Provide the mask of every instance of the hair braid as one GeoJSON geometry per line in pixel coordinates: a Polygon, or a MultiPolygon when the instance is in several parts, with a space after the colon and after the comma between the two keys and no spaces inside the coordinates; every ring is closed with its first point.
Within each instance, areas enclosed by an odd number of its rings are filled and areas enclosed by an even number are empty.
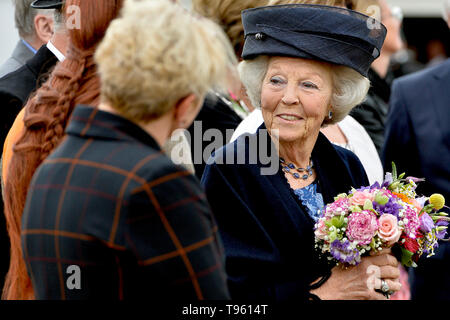
{"type": "Polygon", "coordinates": [[[41,150],[41,162],[56,148],[64,134],[64,131],[67,123],[68,117],[71,113],[74,107],[74,101],[78,91],[85,67],[87,57],[80,57],[78,64],[75,69],[78,71],[71,77],[66,76],[71,74],[69,70],[62,68],[55,73],[55,76],[62,78],[69,79],[69,81],[65,90],[59,98],[52,113],[52,121],[48,124],[41,150]]]}

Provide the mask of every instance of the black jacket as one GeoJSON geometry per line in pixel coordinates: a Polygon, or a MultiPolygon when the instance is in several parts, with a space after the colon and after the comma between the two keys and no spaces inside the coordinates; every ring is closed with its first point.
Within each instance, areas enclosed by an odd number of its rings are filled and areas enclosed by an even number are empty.
{"type": "Polygon", "coordinates": [[[381,154],[381,149],[384,143],[384,135],[386,119],[389,107],[390,89],[390,85],[386,80],[381,78],[373,69],[369,69],[369,78],[372,83],[365,101],[360,105],[354,108],[350,114],[353,117],[363,126],[368,133],[374,143],[379,154],[381,154]]]}
{"type": "Polygon", "coordinates": [[[17,115],[26,103],[31,93],[40,87],[47,78],[50,70],[58,61],[55,55],[44,45],[39,50],[34,57],[27,61],[24,66],[0,79],[0,106],[1,110],[0,137],[1,145],[3,145],[5,138],[17,115]]]}
{"type": "Polygon", "coordinates": [[[213,150],[206,149],[206,147],[212,143],[213,143],[217,150],[229,142],[234,131],[242,120],[232,108],[228,106],[224,100],[213,94],[207,96],[201,109],[193,124],[187,129],[191,137],[190,142],[192,159],[194,163],[195,174],[200,180],[206,164],[206,160],[210,157],[213,150]],[[212,141],[207,141],[208,139],[203,140],[203,136],[209,129],[213,129],[212,133],[220,133],[220,137],[216,139],[212,136],[212,141]],[[234,130],[229,132],[227,136],[227,130],[234,130]]]}

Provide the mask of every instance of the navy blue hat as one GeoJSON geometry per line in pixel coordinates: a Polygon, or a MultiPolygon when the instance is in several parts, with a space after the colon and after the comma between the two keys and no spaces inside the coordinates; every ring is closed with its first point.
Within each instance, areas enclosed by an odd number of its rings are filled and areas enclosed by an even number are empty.
{"type": "Polygon", "coordinates": [[[32,8],[39,9],[58,9],[62,8],[64,1],[58,0],[35,0],[31,5],[32,8]]]}
{"type": "Polygon", "coordinates": [[[296,57],[324,61],[331,63],[350,67],[366,77],[373,61],[378,57],[386,35],[386,28],[379,22],[370,17],[349,9],[319,5],[295,4],[260,7],[242,11],[242,19],[245,35],[245,42],[242,55],[243,60],[252,59],[260,55],[296,57]]]}

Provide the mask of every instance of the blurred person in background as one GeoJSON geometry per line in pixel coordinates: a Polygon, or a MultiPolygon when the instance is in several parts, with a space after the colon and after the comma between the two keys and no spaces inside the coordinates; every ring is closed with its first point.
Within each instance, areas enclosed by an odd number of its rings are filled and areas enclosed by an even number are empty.
{"type": "Polygon", "coordinates": [[[29,5],[36,0],[13,0],[15,11],[15,25],[18,31],[20,39],[17,44],[10,58],[0,66],[0,78],[5,75],[18,69],[37,52],[38,49],[49,41],[53,33],[53,14],[52,10],[48,10],[44,11],[35,9],[29,5]]]}
{"type": "Polygon", "coordinates": [[[403,48],[403,41],[401,37],[401,31],[402,17],[398,9],[393,11],[386,0],[356,0],[353,5],[355,10],[380,19],[387,29],[387,36],[380,55],[373,63],[369,75],[371,86],[366,101],[351,111],[350,115],[358,121],[366,130],[372,139],[379,154],[384,142],[384,134],[386,118],[388,111],[388,106],[390,95],[390,81],[388,75],[391,56],[403,48]]]}
{"type": "Polygon", "coordinates": [[[34,293],[23,259],[21,243],[21,219],[29,184],[36,169],[61,141],[63,137],[65,128],[76,104],[86,104],[94,107],[98,106],[100,98],[100,82],[93,56],[97,46],[102,39],[110,22],[116,17],[121,7],[123,0],[98,0],[94,1],[74,0],[66,0],[65,7],[73,5],[80,7],[80,29],[74,28],[68,30],[68,42],[65,60],[57,64],[47,81],[40,87],[18,115],[8,135],[4,146],[2,167],[4,186],[4,208],[11,248],[11,261],[3,292],[3,299],[34,299],[34,293]]]}
{"type": "MultiPolygon", "coordinates": [[[[228,76],[228,92],[223,93],[215,92],[210,92],[207,96],[200,112],[193,123],[188,129],[191,138],[190,145],[191,154],[195,169],[195,175],[201,180],[206,161],[214,150],[210,150],[204,157],[205,148],[212,142],[207,141],[203,141],[203,135],[207,130],[212,129],[223,138],[222,141],[214,141],[214,145],[217,149],[228,143],[231,137],[226,134],[227,129],[234,130],[253,108],[247,97],[237,74],[230,73],[228,76]]],[[[211,19],[221,26],[232,44],[236,57],[240,59],[244,43],[244,32],[241,19],[241,10],[248,9],[266,5],[269,0],[192,0],[192,9],[201,15],[211,19]]]]}
{"type": "MultiPolygon", "coordinates": [[[[86,105],[76,106],[66,131],[66,138],[43,163],[37,170],[29,189],[23,220],[23,250],[37,299],[84,299],[113,300],[130,299],[151,302],[157,300],[197,300],[228,299],[223,253],[214,219],[198,180],[184,168],[176,165],[162,152],[161,148],[174,131],[189,126],[199,111],[206,93],[212,87],[226,89],[225,79],[229,68],[235,68],[236,61],[231,45],[219,26],[208,20],[192,14],[168,0],[126,0],[119,18],[112,22],[94,55],[101,81],[99,108],[86,105]],[[82,286],[75,291],[67,287],[64,274],[73,261],[81,268],[82,286]],[[53,187],[64,184],[63,188],[53,187]]],[[[92,20],[100,14],[93,11],[92,20]]]]}
{"type": "MultiPolygon", "coordinates": [[[[426,179],[418,185],[416,193],[427,195],[434,193],[441,193],[449,202],[450,196],[450,114],[449,110],[450,102],[450,58],[441,64],[395,80],[393,84],[389,112],[386,125],[385,143],[382,154],[382,159],[386,170],[390,170],[391,162],[395,162],[399,172],[405,172],[410,176],[426,179]]],[[[411,287],[411,299],[416,300],[450,300],[450,242],[444,242],[434,256],[420,260],[418,268],[410,268],[409,272],[411,287]]],[[[445,0],[446,19],[450,29],[450,0],[445,0]]],[[[448,206],[442,210],[450,213],[448,206]]]]}
{"type": "MultiPolygon", "coordinates": [[[[25,64],[14,71],[4,76],[0,79],[0,103],[1,107],[0,134],[0,145],[3,145],[6,136],[16,117],[32,92],[38,88],[47,79],[48,73],[58,61],[57,56],[48,48],[52,41],[60,48],[50,45],[50,48],[54,48],[60,52],[65,50],[65,42],[67,42],[67,37],[64,31],[62,31],[65,27],[61,21],[61,13],[62,1],[58,0],[54,1],[34,1],[28,11],[28,19],[31,13],[36,15],[34,20],[37,27],[48,27],[44,22],[48,20],[50,15],[54,17],[52,26],[53,34],[47,45],[44,44],[25,64]]],[[[6,226],[6,222],[3,214],[0,215],[0,254],[2,257],[0,265],[0,290],[3,290],[3,284],[9,265],[9,253],[10,249],[6,226]]],[[[26,11],[21,6],[31,1],[16,1],[16,21],[22,16],[18,13],[26,11]]],[[[3,212],[3,199],[0,203],[1,212],[3,212]]],[[[3,192],[3,180],[1,186],[3,192]]],[[[0,170],[0,181],[1,179],[1,172],[0,170]]]]}
{"type": "Polygon", "coordinates": [[[55,0],[36,0],[31,5],[34,10],[52,10],[54,18],[53,29],[53,33],[51,39],[38,50],[35,55],[31,58],[21,67],[17,70],[6,75],[0,79],[0,101],[2,116],[0,124],[0,144],[3,145],[6,136],[19,112],[27,101],[31,93],[37,89],[47,80],[49,73],[58,61],[63,61],[67,47],[68,36],[62,10],[63,1],[55,0]]]}
{"type": "Polygon", "coordinates": [[[422,63],[418,61],[418,52],[417,48],[409,44],[404,48],[392,56],[391,63],[392,78],[398,78],[402,76],[407,75],[411,73],[417,72],[421,70],[425,67],[422,63]]]}
{"type": "Polygon", "coordinates": [[[444,43],[439,39],[432,39],[426,44],[427,60],[428,60],[427,67],[431,67],[439,64],[443,62],[448,59],[444,43]]]}

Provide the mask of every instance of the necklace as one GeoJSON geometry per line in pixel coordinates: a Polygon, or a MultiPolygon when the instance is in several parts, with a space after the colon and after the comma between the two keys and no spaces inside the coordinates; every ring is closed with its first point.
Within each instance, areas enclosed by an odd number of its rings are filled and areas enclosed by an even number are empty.
{"type": "Polygon", "coordinates": [[[313,162],[311,158],[310,160],[310,164],[306,168],[298,168],[292,163],[287,164],[285,160],[284,159],[280,157],[280,161],[282,168],[283,171],[289,173],[296,179],[302,178],[303,180],[307,180],[313,174],[312,170],[313,166],[313,162]],[[302,177],[301,175],[297,172],[303,173],[302,177]]]}

